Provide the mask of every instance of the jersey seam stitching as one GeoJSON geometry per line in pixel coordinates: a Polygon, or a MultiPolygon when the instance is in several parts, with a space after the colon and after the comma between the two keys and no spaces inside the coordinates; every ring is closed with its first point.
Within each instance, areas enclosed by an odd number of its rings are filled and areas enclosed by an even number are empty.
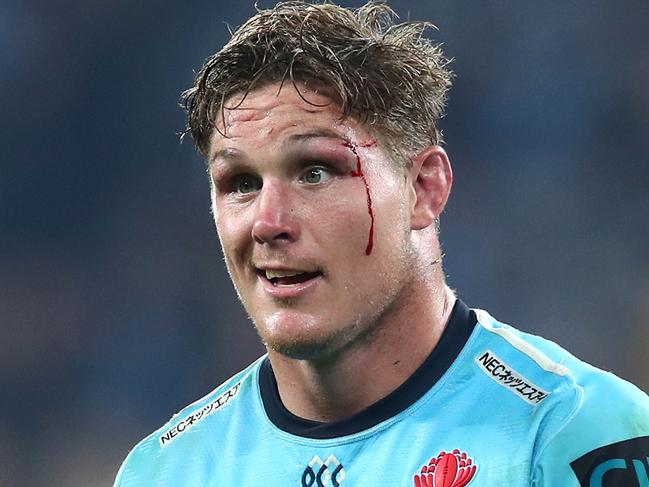
{"type": "Polygon", "coordinates": [[[575,381],[571,374],[570,376],[571,388],[577,395],[577,399],[573,407],[560,426],[547,440],[543,446],[539,449],[538,453],[534,456],[530,471],[530,482],[534,481],[534,476],[538,462],[542,455],[552,442],[556,439],[559,434],[565,430],[565,429],[574,418],[583,402],[583,390],[575,381]]]}

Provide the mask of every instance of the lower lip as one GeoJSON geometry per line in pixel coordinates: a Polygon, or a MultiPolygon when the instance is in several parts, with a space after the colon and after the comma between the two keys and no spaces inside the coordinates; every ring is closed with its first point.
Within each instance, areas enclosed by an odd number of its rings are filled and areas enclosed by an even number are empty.
{"type": "Polygon", "coordinates": [[[295,298],[303,295],[312,289],[321,281],[323,275],[318,275],[318,276],[307,281],[289,285],[273,285],[269,280],[262,276],[258,276],[258,278],[264,288],[265,291],[273,297],[279,299],[284,299],[295,298]]]}

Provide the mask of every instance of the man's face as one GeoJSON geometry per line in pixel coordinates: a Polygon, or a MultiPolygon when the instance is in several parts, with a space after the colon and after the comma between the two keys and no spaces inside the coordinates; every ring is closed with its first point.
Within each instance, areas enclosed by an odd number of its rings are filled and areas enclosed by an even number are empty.
{"type": "Polygon", "coordinates": [[[388,310],[394,309],[407,293],[409,268],[413,261],[409,238],[410,224],[406,171],[397,167],[379,141],[360,124],[351,119],[341,120],[339,110],[327,97],[301,87],[301,94],[313,104],[306,103],[291,85],[281,89],[275,84],[251,92],[239,107],[225,112],[226,138],[214,131],[211,142],[209,161],[214,217],[229,272],[239,295],[267,347],[290,357],[305,359],[326,357],[368,336],[388,310]]]}

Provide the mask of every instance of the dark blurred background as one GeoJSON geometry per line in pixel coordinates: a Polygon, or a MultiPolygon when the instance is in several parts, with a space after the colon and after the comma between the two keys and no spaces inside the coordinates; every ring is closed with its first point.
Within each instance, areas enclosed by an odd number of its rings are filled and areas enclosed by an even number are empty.
{"type": "MultiPolygon", "coordinates": [[[[185,126],[183,112],[176,107],[180,92],[191,85],[194,71],[228,39],[227,23],[235,28],[254,12],[252,2],[90,1],[1,0],[0,5],[0,313],[0,486],[109,486],[123,458],[135,442],[263,352],[252,327],[241,310],[223,267],[218,241],[210,219],[208,187],[203,165],[189,141],[180,144],[176,134],[185,126]]],[[[585,359],[649,389],[649,3],[645,0],[548,2],[509,0],[496,2],[403,0],[391,2],[401,17],[435,21],[457,76],[443,127],[457,182],[441,228],[449,281],[465,301],[523,329],[549,337],[585,359]]]]}

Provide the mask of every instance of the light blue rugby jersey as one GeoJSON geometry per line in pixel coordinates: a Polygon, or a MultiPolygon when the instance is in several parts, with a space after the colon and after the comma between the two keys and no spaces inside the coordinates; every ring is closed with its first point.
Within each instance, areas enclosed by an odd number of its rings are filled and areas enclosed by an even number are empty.
{"type": "MultiPolygon", "coordinates": [[[[525,486],[649,487],[649,397],[633,385],[580,361],[550,341],[524,333],[498,322],[483,310],[470,311],[459,299],[439,344],[413,376],[389,396],[351,418],[334,423],[318,423],[295,417],[282,406],[268,358],[263,357],[181,412],[130,451],[117,476],[115,487],[155,486],[374,487],[379,485],[404,487],[525,486]]],[[[368,374],[367,381],[378,380],[368,374]]]]}

